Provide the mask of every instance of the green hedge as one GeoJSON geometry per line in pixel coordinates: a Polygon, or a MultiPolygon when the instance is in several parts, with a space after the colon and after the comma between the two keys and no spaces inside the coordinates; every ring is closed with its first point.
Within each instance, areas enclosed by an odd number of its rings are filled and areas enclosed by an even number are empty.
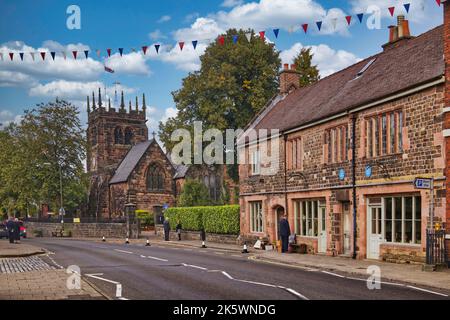
{"type": "Polygon", "coordinates": [[[225,206],[195,207],[187,207],[171,208],[165,211],[164,215],[169,218],[173,230],[179,220],[180,221],[184,230],[197,231],[204,229],[206,233],[231,234],[239,234],[240,230],[240,207],[237,205],[229,205],[225,206]]]}
{"type": "Polygon", "coordinates": [[[155,224],[154,219],[154,215],[148,211],[144,210],[136,210],[136,217],[140,220],[141,226],[145,227],[148,226],[154,226],[155,224]]]}

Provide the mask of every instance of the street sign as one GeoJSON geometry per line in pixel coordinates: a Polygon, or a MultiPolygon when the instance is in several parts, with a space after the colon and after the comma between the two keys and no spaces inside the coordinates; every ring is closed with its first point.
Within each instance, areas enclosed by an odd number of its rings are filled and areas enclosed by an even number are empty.
{"type": "Polygon", "coordinates": [[[432,179],[424,178],[416,178],[414,182],[414,185],[416,189],[431,189],[432,183],[432,179]]]}

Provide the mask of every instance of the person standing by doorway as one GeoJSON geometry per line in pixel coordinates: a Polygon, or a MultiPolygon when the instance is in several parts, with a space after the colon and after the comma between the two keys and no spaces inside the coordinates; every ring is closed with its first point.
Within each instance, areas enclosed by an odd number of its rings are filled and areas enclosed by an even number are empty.
{"type": "Polygon", "coordinates": [[[291,231],[289,223],[287,219],[287,215],[283,215],[281,219],[280,220],[279,231],[280,229],[280,237],[282,244],[282,253],[284,253],[288,252],[289,240],[289,236],[291,235],[291,231]]]}
{"type": "Polygon", "coordinates": [[[170,239],[170,227],[169,218],[165,218],[163,225],[165,238],[165,241],[169,241],[170,239]]]}
{"type": "Polygon", "coordinates": [[[7,222],[6,225],[8,233],[9,242],[12,244],[15,242],[16,235],[15,234],[15,225],[14,218],[12,217],[10,217],[7,222]]]}
{"type": "Polygon", "coordinates": [[[176,232],[178,236],[178,241],[181,241],[181,236],[182,226],[179,220],[178,221],[176,227],[176,232]]]}

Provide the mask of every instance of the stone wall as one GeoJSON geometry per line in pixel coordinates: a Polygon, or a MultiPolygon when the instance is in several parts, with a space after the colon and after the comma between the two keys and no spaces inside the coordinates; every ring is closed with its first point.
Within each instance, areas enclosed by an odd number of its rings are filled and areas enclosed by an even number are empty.
{"type": "MultiPolygon", "coordinates": [[[[206,242],[229,244],[240,245],[244,241],[237,235],[228,235],[220,234],[206,233],[206,242]]],[[[200,232],[196,231],[190,231],[182,230],[182,240],[188,240],[201,241],[200,232]]],[[[164,237],[164,231],[162,225],[156,225],[156,232],[157,236],[163,239],[164,237]]],[[[170,235],[170,240],[174,241],[178,241],[178,236],[175,230],[171,230],[170,235]]]]}
{"type": "MultiPolygon", "coordinates": [[[[100,238],[104,236],[107,238],[125,238],[127,234],[126,223],[64,223],[64,231],[71,231],[72,238],[100,238]]],[[[53,232],[61,229],[61,224],[57,223],[29,222],[26,222],[27,232],[29,235],[34,236],[34,231],[42,231],[43,237],[51,237],[53,232]]],[[[131,224],[131,233],[130,238],[137,238],[139,235],[138,230],[139,230],[136,224],[131,224]]]]}
{"type": "Polygon", "coordinates": [[[387,262],[397,263],[420,264],[425,263],[425,253],[420,246],[399,245],[391,244],[380,244],[380,259],[387,262]]]}

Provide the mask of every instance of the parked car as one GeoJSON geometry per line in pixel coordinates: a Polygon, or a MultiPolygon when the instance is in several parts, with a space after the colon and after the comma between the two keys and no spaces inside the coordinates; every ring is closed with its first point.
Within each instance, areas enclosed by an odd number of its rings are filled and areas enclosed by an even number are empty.
{"type": "Polygon", "coordinates": [[[5,224],[1,223],[0,224],[0,239],[7,238],[8,238],[8,232],[5,224]]]}

